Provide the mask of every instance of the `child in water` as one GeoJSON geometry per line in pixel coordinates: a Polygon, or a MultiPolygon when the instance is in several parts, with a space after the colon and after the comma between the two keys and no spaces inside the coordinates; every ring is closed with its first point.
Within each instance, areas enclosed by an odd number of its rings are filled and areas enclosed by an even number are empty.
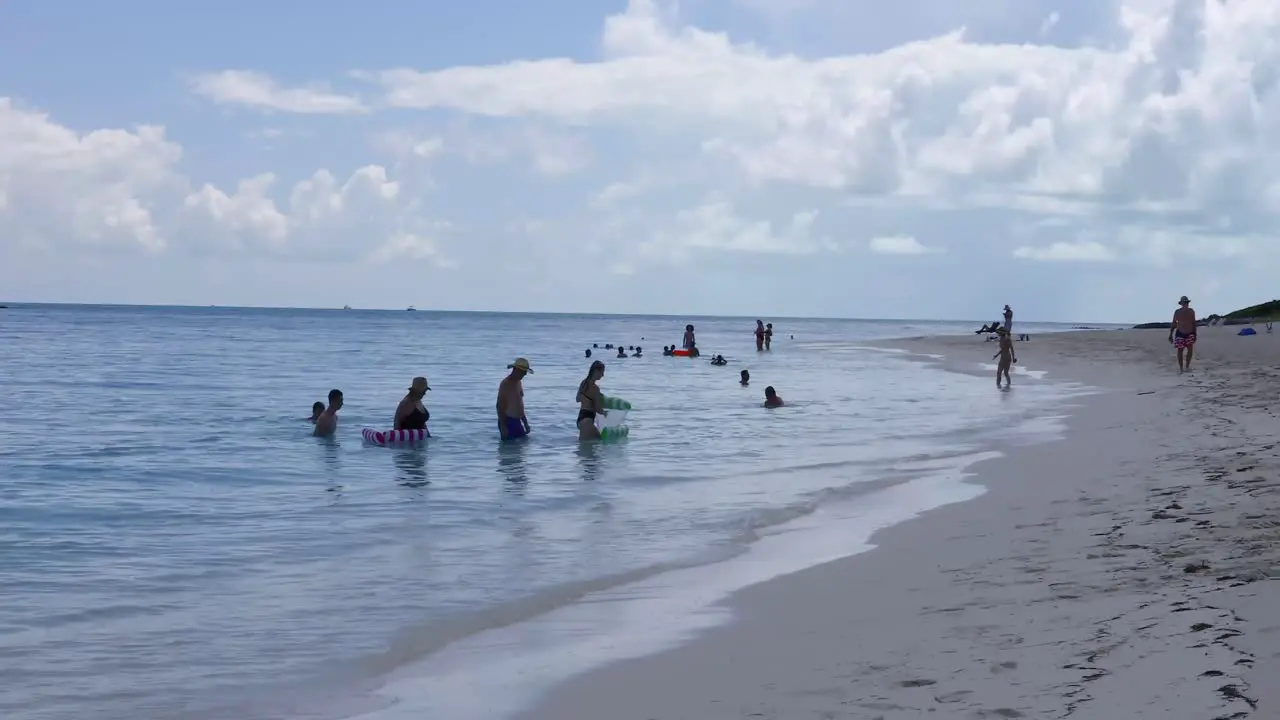
{"type": "Polygon", "coordinates": [[[313,403],[311,416],[309,419],[310,424],[315,424],[320,415],[324,412],[325,406],[323,402],[316,401],[318,402],[313,403]]]}
{"type": "Polygon", "coordinates": [[[782,398],[778,396],[775,390],[771,385],[765,388],[765,399],[764,406],[767,408],[773,408],[782,406],[784,404],[782,398]]]}
{"type": "Polygon", "coordinates": [[[745,387],[749,385],[750,378],[749,373],[747,369],[743,369],[740,374],[740,384],[745,387]]]}

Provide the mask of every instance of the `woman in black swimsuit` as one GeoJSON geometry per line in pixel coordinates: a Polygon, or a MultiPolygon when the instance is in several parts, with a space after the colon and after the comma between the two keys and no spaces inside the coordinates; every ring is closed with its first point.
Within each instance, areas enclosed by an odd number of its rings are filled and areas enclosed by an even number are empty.
{"type": "Polygon", "coordinates": [[[406,395],[399,404],[396,410],[394,421],[394,430],[426,430],[429,414],[422,401],[426,392],[431,390],[425,377],[415,377],[406,395]]]}
{"type": "Polygon", "coordinates": [[[603,407],[603,396],[597,384],[604,374],[605,364],[598,360],[592,363],[587,376],[579,385],[576,399],[581,404],[576,423],[578,427],[580,441],[599,439],[601,434],[595,425],[596,414],[604,415],[608,413],[603,407]]]}

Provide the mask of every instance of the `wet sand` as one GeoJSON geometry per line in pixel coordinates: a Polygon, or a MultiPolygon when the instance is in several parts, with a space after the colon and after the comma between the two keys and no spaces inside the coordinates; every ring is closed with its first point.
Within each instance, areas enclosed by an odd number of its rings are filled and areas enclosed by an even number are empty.
{"type": "MultiPolygon", "coordinates": [[[[1004,449],[1006,456],[975,466],[973,479],[990,489],[976,501],[945,507],[877,534],[875,550],[750,587],[731,598],[734,621],[669,652],[602,668],[554,689],[523,717],[533,720],[674,720],[846,718],[896,720],[911,718],[1151,718],[1201,720],[1280,716],[1280,584],[1268,579],[1280,573],[1280,463],[1275,458],[1280,426],[1275,414],[1280,394],[1280,336],[1237,337],[1238,327],[1203,330],[1193,371],[1179,376],[1166,331],[1115,331],[1041,335],[1017,344],[1019,367],[1108,389],[1081,400],[1062,442],[1004,449]]],[[[892,344],[994,387],[993,344],[975,336],[899,341],[892,344]]],[[[1014,374],[1014,386],[1041,381],[1024,374],[1014,374]]]]}

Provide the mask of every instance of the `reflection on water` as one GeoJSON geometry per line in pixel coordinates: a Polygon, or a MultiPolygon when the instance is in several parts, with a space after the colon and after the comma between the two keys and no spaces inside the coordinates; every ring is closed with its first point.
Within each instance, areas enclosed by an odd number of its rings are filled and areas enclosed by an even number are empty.
{"type": "Polygon", "coordinates": [[[528,482],[528,468],[526,462],[529,444],[529,438],[524,438],[513,441],[507,441],[499,442],[497,448],[498,461],[497,472],[506,481],[511,484],[522,486],[528,482]]]}
{"type": "Polygon", "coordinates": [[[579,442],[576,452],[582,475],[583,481],[594,481],[598,479],[600,472],[600,442],[579,442]]]}
{"type": "Polygon", "coordinates": [[[429,482],[427,475],[427,453],[425,448],[414,448],[393,453],[395,466],[398,470],[396,482],[403,486],[413,488],[421,488],[427,486],[429,482]]]}

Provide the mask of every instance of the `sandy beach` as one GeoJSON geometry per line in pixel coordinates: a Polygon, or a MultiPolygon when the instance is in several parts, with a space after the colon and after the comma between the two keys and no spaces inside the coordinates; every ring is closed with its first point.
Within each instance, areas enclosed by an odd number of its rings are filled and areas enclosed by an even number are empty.
{"type": "MultiPolygon", "coordinates": [[[[1204,328],[1192,372],[1180,376],[1165,331],[1111,331],[1039,335],[1019,344],[1014,385],[1069,379],[1106,389],[1079,401],[1063,441],[1002,449],[1004,456],[975,466],[972,479],[989,489],[978,500],[939,509],[875,535],[877,549],[748,588],[731,599],[734,620],[675,650],[602,668],[554,689],[523,717],[529,720],[714,720],[720,718],[880,718],[1161,718],[1165,719],[1280,718],[1278,584],[1268,579],[1280,573],[1280,464],[1275,459],[1280,371],[1274,367],[1280,340],[1268,334],[1239,338],[1236,328],[1204,328]]],[[[918,357],[994,385],[993,344],[975,336],[893,342],[918,357]]]]}

